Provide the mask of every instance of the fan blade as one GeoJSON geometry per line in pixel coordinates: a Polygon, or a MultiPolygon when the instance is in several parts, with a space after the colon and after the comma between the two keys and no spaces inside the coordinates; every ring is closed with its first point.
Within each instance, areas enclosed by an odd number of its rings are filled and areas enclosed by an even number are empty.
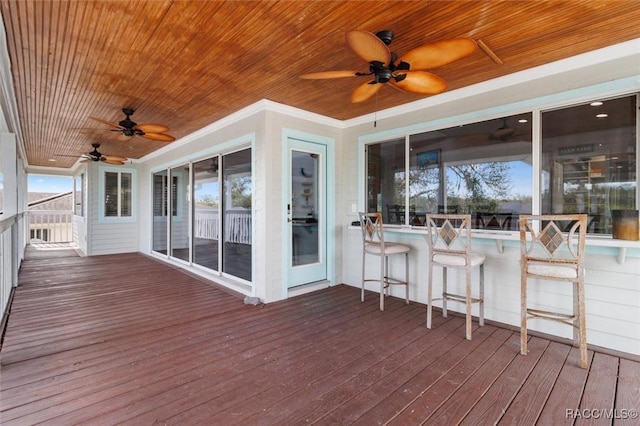
{"type": "Polygon", "coordinates": [[[93,160],[86,158],[85,158],[81,160],[80,159],[80,163],[85,163],[92,162],[93,160]]]}
{"type": "Polygon", "coordinates": [[[122,165],[126,164],[122,161],[112,160],[107,159],[103,157],[101,160],[103,162],[108,163],[106,164],[118,165],[122,165]]]}
{"type": "Polygon", "coordinates": [[[348,77],[353,77],[358,75],[356,71],[339,70],[341,71],[329,71],[312,73],[301,75],[300,78],[305,79],[328,79],[348,77]]]}
{"type": "Polygon", "coordinates": [[[369,83],[365,83],[356,88],[352,94],[351,101],[354,103],[362,102],[370,98],[376,94],[381,88],[382,84],[378,83],[373,84],[369,83]]]}
{"type": "Polygon", "coordinates": [[[463,58],[474,52],[477,46],[474,40],[467,38],[457,38],[453,39],[448,39],[426,44],[412,50],[403,55],[399,59],[400,61],[409,64],[411,70],[420,70],[440,67],[463,58]]]}
{"type": "Polygon", "coordinates": [[[151,133],[162,133],[168,131],[169,129],[168,127],[160,124],[140,124],[142,125],[137,125],[136,128],[141,130],[146,133],[150,132],[151,133]]]}
{"type": "Polygon", "coordinates": [[[117,124],[109,121],[94,117],[88,117],[91,119],[110,126],[120,129],[121,127],[117,124]]]}
{"type": "Polygon", "coordinates": [[[171,142],[176,140],[174,137],[166,134],[160,133],[146,133],[140,136],[142,136],[142,137],[156,141],[171,142]]]}
{"type": "Polygon", "coordinates": [[[389,64],[391,60],[391,54],[387,46],[374,34],[366,31],[355,30],[347,32],[345,36],[347,45],[350,47],[353,52],[368,63],[375,61],[381,62],[385,65],[389,64]]]}
{"type": "Polygon", "coordinates": [[[123,134],[119,134],[116,138],[117,139],[124,142],[128,141],[134,136],[128,136],[123,134]]]}
{"type": "Polygon", "coordinates": [[[390,80],[391,84],[400,89],[407,92],[416,93],[426,95],[433,95],[443,92],[446,88],[446,82],[440,77],[434,74],[424,71],[406,71],[405,78],[400,81],[390,80]]]}
{"type": "Polygon", "coordinates": [[[127,161],[128,159],[129,158],[119,156],[107,155],[102,155],[102,158],[106,160],[121,161],[127,161]]]}

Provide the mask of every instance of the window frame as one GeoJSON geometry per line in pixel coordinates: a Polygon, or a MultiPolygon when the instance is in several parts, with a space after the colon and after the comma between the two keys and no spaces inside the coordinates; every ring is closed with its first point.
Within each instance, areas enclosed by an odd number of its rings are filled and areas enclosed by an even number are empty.
{"type": "Polygon", "coordinates": [[[84,217],[85,213],[85,205],[84,196],[85,190],[84,186],[85,182],[85,174],[81,172],[81,174],[74,176],[73,185],[73,213],[75,216],[84,217]]]}
{"type": "MultiPolygon", "coordinates": [[[[365,211],[368,204],[367,192],[368,188],[368,146],[389,141],[405,138],[406,160],[405,173],[410,170],[409,160],[410,140],[411,136],[445,129],[457,126],[462,126],[519,114],[530,113],[532,118],[531,122],[532,132],[531,146],[532,192],[531,208],[532,214],[540,214],[542,207],[542,131],[541,118],[543,113],[551,110],[570,107],[598,100],[608,100],[633,96],[637,98],[636,107],[640,106],[640,92],[636,89],[604,93],[594,91],[582,97],[568,97],[558,101],[545,103],[532,101],[526,108],[510,108],[506,106],[438,119],[431,122],[400,129],[360,136],[358,140],[358,162],[359,166],[358,181],[358,201],[361,211],[365,211]]],[[[636,190],[635,195],[636,209],[640,209],[640,166],[637,161],[640,157],[640,111],[636,119],[636,190]]],[[[407,181],[405,187],[405,212],[410,204],[410,195],[407,181]]],[[[390,226],[412,227],[408,213],[403,224],[390,226]]],[[[592,233],[593,236],[605,236],[608,234],[600,234],[592,233]]],[[[507,233],[510,231],[501,231],[507,233]]]]}
{"type": "Polygon", "coordinates": [[[99,223],[134,223],[138,220],[136,219],[137,209],[137,178],[135,169],[100,166],[98,171],[99,175],[98,182],[98,219],[99,223]],[[117,190],[118,198],[118,216],[106,216],[105,196],[106,196],[106,173],[116,173],[118,176],[118,186],[117,190]],[[131,174],[131,214],[128,216],[122,216],[120,203],[122,192],[121,181],[122,183],[122,174],[131,174]]]}

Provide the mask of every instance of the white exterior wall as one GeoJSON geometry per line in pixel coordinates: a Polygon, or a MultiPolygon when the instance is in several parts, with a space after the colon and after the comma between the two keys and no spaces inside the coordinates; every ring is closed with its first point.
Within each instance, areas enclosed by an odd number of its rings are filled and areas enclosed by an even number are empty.
{"type": "MultiPolygon", "coordinates": [[[[87,163],[87,201],[85,214],[87,238],[86,255],[97,255],[135,252],[139,252],[139,221],[140,195],[141,189],[139,185],[136,189],[137,193],[133,193],[135,208],[134,206],[132,218],[122,222],[118,221],[106,222],[99,217],[99,205],[101,201],[100,196],[101,192],[99,187],[100,181],[99,174],[104,172],[104,167],[97,163],[87,163]]],[[[126,165],[127,169],[136,169],[135,165],[126,165]]],[[[136,177],[134,183],[139,177],[140,171],[136,170],[136,177]]]]}
{"type": "MultiPolygon", "coordinates": [[[[287,272],[283,266],[286,262],[284,246],[287,242],[287,205],[288,189],[284,186],[282,169],[288,170],[289,164],[283,164],[283,158],[286,154],[287,144],[286,133],[290,131],[308,135],[311,139],[315,136],[328,140],[327,157],[328,167],[335,167],[336,174],[327,179],[328,207],[327,220],[330,224],[335,217],[335,210],[340,203],[342,189],[335,177],[342,166],[337,154],[342,136],[342,130],[338,128],[339,122],[299,111],[292,108],[270,105],[274,109],[267,112],[266,119],[267,125],[265,149],[256,156],[265,165],[264,174],[261,178],[265,180],[265,189],[269,194],[264,199],[264,210],[254,212],[256,217],[263,221],[266,234],[262,253],[266,254],[267,262],[259,272],[264,277],[272,281],[265,287],[264,300],[268,302],[287,298],[289,294],[287,287],[287,272]]],[[[339,234],[342,228],[338,222],[334,227],[327,229],[328,258],[327,285],[333,285],[342,283],[341,268],[335,264],[341,259],[341,251],[339,234]]]]}

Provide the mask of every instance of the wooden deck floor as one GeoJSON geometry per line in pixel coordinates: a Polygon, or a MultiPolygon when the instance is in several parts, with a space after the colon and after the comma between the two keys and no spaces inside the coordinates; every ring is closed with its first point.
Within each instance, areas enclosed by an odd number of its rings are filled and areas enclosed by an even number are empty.
{"type": "Polygon", "coordinates": [[[358,289],[340,286],[273,304],[254,306],[244,305],[241,299],[167,265],[139,254],[116,255],[79,258],[71,251],[30,255],[23,264],[1,354],[0,423],[4,425],[51,424],[115,424],[298,425],[305,424],[482,425],[487,424],[522,425],[582,424],[586,417],[602,417],[591,424],[612,424],[611,416],[619,417],[614,424],[638,424],[638,420],[629,418],[640,409],[640,362],[591,351],[589,370],[578,369],[578,351],[570,346],[531,336],[529,356],[519,356],[519,333],[489,325],[474,330],[473,341],[465,341],[463,319],[436,317],[433,330],[426,329],[424,304],[407,305],[390,298],[383,313],[378,310],[378,299],[372,294],[361,304],[358,289]]]}

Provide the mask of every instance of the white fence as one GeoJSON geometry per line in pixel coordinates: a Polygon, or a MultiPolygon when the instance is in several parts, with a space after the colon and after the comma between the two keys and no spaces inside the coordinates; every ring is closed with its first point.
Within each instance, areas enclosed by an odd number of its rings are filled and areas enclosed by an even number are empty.
{"type": "Polygon", "coordinates": [[[9,304],[13,287],[17,285],[18,270],[24,253],[24,217],[21,213],[14,216],[0,221],[0,316],[2,320],[0,327],[0,331],[6,323],[9,304]]]}
{"type": "MultiPolygon", "coordinates": [[[[231,211],[226,213],[224,234],[225,242],[245,244],[251,244],[251,232],[252,228],[250,211],[231,211]]],[[[219,214],[216,212],[208,212],[196,211],[194,221],[194,237],[213,240],[219,240],[219,231],[220,227],[219,220],[219,214]]]]}
{"type": "Polygon", "coordinates": [[[29,234],[29,242],[34,243],[64,243],[73,241],[73,211],[45,210],[31,210],[28,212],[29,234]]]}

